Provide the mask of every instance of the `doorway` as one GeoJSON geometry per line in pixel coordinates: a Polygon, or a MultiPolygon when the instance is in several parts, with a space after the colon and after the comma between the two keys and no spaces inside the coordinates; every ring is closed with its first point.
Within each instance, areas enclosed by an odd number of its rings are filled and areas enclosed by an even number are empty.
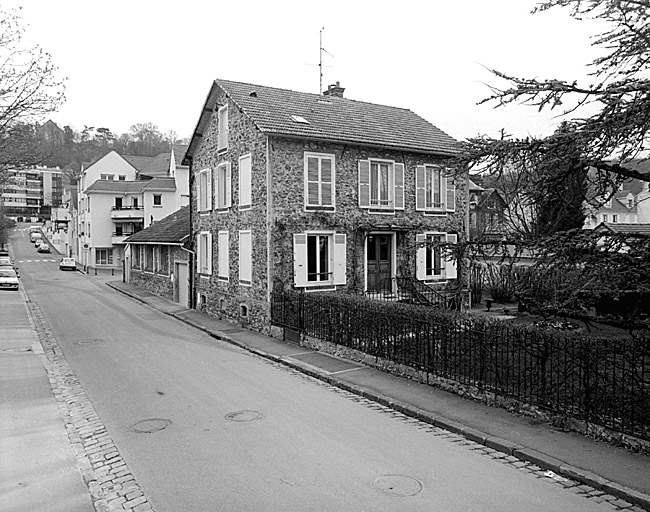
{"type": "Polygon", "coordinates": [[[379,292],[392,292],[393,285],[391,279],[393,276],[393,241],[394,237],[392,233],[372,233],[367,236],[366,252],[367,290],[379,292]]]}

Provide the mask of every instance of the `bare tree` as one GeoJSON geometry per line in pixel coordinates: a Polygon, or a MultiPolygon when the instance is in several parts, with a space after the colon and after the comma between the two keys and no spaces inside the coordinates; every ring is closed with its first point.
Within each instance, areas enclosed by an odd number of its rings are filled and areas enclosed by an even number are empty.
{"type": "MultiPolygon", "coordinates": [[[[650,123],[650,0],[547,0],[537,6],[533,14],[555,8],[567,8],[574,19],[594,19],[606,22],[608,28],[596,37],[593,44],[603,49],[602,55],[590,63],[592,84],[552,79],[520,78],[492,69],[495,76],[508,82],[508,88],[491,87],[492,94],[482,102],[501,107],[519,103],[533,106],[539,110],[553,110],[566,119],[564,128],[547,137],[514,138],[503,133],[497,138],[481,136],[465,141],[461,164],[480,168],[485,172],[501,176],[507,168],[528,175],[532,183],[539,185],[544,177],[538,171],[539,162],[562,161],[565,157],[573,159],[573,164],[564,168],[565,176],[576,183],[585,178],[590,180],[589,187],[596,196],[608,196],[628,177],[650,182],[650,175],[640,172],[628,163],[635,159],[645,158],[648,148],[650,123]],[[578,117],[586,105],[593,114],[586,117],[578,117]],[[576,161],[576,147],[581,151],[576,161]]],[[[562,181],[562,173],[552,178],[562,181]]]]}
{"type": "Polygon", "coordinates": [[[58,71],[52,62],[51,56],[39,47],[26,46],[23,41],[24,29],[19,12],[15,10],[0,11],[0,173],[9,168],[16,168],[37,164],[41,158],[35,143],[36,136],[34,126],[46,114],[55,111],[64,100],[65,80],[57,76],[58,71]]]}

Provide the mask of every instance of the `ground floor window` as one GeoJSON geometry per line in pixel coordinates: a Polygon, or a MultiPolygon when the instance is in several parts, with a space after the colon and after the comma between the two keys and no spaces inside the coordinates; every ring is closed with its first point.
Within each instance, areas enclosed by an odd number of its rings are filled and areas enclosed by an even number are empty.
{"type": "Polygon", "coordinates": [[[326,285],[337,285],[346,283],[346,235],[341,233],[304,233],[294,235],[294,267],[295,285],[300,287],[326,285]]]}
{"type": "Polygon", "coordinates": [[[153,272],[154,266],[154,255],[153,246],[149,245],[144,245],[144,270],[146,271],[153,272]]]}
{"type": "Polygon", "coordinates": [[[135,245],[131,247],[131,256],[132,268],[139,269],[141,268],[141,247],[137,245],[135,245]]]}
{"type": "Polygon", "coordinates": [[[113,248],[108,248],[106,249],[96,249],[96,264],[101,265],[109,265],[113,264],[113,248]]]}
{"type": "Polygon", "coordinates": [[[457,265],[447,245],[457,243],[457,234],[432,232],[432,233],[417,234],[417,269],[416,267],[417,278],[421,280],[437,280],[456,279],[457,275],[457,265]]]}
{"type": "Polygon", "coordinates": [[[169,246],[163,245],[158,246],[157,273],[164,275],[169,275],[169,246]]]}

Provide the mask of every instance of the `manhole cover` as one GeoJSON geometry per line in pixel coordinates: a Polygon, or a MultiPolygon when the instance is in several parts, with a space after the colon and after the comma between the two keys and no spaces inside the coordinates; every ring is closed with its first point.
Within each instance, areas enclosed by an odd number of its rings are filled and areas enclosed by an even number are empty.
{"type": "Polygon", "coordinates": [[[413,496],[421,492],[423,485],[417,480],[408,476],[398,475],[385,475],[380,477],[379,477],[373,482],[372,486],[376,489],[388,495],[402,497],[413,496]]]}
{"type": "Polygon", "coordinates": [[[131,427],[135,432],[142,433],[151,433],[163,430],[171,424],[171,421],[166,419],[159,419],[155,418],[141,421],[137,423],[131,427]]]}
{"type": "Polygon", "coordinates": [[[3,349],[3,352],[14,353],[25,353],[30,352],[32,351],[31,347],[15,347],[11,348],[3,349]]]}
{"type": "Polygon", "coordinates": [[[246,410],[238,411],[229,413],[225,417],[227,420],[239,422],[245,422],[254,421],[262,418],[262,414],[256,411],[246,410]]]}
{"type": "Polygon", "coordinates": [[[87,338],[89,339],[84,339],[75,341],[76,344],[80,345],[84,345],[97,343],[105,341],[103,339],[95,338],[87,338]]]}

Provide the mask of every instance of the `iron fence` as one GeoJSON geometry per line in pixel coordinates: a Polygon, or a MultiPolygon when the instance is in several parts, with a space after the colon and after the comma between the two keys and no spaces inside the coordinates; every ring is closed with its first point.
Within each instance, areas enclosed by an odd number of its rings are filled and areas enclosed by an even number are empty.
{"type": "Polygon", "coordinates": [[[585,420],[646,439],[650,439],[650,337],[646,331],[636,335],[617,339],[591,337],[582,333],[568,332],[514,325],[481,317],[406,304],[380,302],[345,294],[301,293],[281,291],[272,294],[272,323],[320,339],[358,350],[375,357],[385,359],[503,396],[511,397],[554,412],[585,420]]]}

